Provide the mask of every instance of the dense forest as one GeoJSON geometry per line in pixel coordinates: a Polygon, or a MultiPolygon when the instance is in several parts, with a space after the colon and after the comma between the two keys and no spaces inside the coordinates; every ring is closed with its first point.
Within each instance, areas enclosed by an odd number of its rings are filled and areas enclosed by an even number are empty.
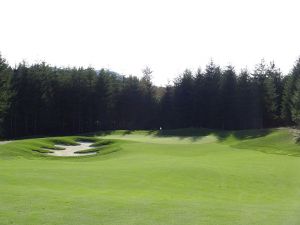
{"type": "Polygon", "coordinates": [[[15,137],[31,135],[41,135],[64,134],[94,131],[99,130],[126,129],[156,129],[160,127],[164,129],[194,127],[198,127],[222,129],[248,129],[295,125],[300,122],[300,59],[298,59],[289,74],[283,75],[274,63],[267,64],[262,60],[251,73],[244,69],[238,74],[232,66],[222,69],[212,61],[206,67],[203,71],[199,69],[195,74],[188,69],[175,79],[174,83],[165,87],[157,87],[152,84],[151,77],[152,72],[149,68],[143,69],[143,77],[130,76],[126,77],[114,72],[105,69],[97,70],[90,68],[57,68],[44,63],[28,65],[24,62],[12,68],[0,54],[0,137],[15,137]]]}

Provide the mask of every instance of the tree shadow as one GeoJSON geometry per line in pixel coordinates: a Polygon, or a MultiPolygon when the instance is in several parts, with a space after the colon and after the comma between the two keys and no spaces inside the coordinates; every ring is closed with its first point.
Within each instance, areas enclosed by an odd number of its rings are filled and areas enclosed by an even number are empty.
{"type": "MultiPolygon", "coordinates": [[[[242,130],[220,130],[204,128],[184,128],[180,129],[160,130],[150,130],[141,132],[141,130],[106,130],[83,133],[57,135],[36,135],[24,137],[19,137],[9,140],[15,140],[37,138],[45,138],[61,136],[84,136],[88,137],[99,136],[103,136],[115,134],[122,136],[134,134],[136,133],[146,135],[158,137],[175,137],[181,139],[188,139],[194,141],[198,141],[206,136],[211,135],[215,136],[221,142],[225,140],[230,137],[233,137],[239,140],[244,140],[257,138],[265,136],[271,133],[273,129],[264,129],[242,130]]],[[[297,142],[300,143],[300,138],[297,138],[297,142]]]]}
{"type": "Polygon", "coordinates": [[[90,132],[82,134],[79,135],[90,136],[102,136],[111,135],[113,134],[123,136],[132,134],[136,131],[138,130],[100,130],[102,131],[90,132]]]}
{"type": "Polygon", "coordinates": [[[155,135],[153,131],[151,131],[151,133],[158,137],[177,137],[181,139],[189,138],[193,141],[197,141],[201,139],[206,136],[211,135],[215,136],[218,140],[219,141],[223,141],[230,137],[233,137],[239,140],[244,140],[257,138],[265,136],[271,133],[273,129],[267,129],[245,130],[236,130],[232,131],[228,130],[219,130],[203,128],[182,128],[184,129],[164,130],[156,131],[155,135]]]}
{"type": "Polygon", "coordinates": [[[103,130],[99,131],[91,132],[80,134],[82,136],[90,136],[88,137],[93,136],[103,136],[110,135],[115,131],[111,130],[103,130]]]}

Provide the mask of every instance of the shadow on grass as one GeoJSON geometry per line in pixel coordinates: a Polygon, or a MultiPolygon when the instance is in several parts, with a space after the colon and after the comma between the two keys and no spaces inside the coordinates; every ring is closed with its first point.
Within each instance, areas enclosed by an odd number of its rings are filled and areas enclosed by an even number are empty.
{"type": "Polygon", "coordinates": [[[150,130],[146,131],[136,130],[122,130],[114,131],[114,130],[94,132],[86,134],[84,135],[89,136],[102,136],[109,135],[113,134],[123,136],[133,134],[139,134],[152,136],[159,137],[176,137],[181,139],[185,139],[187,138],[193,140],[191,141],[196,141],[201,139],[206,136],[210,135],[214,135],[220,141],[224,141],[229,137],[233,137],[237,139],[242,140],[252,139],[265,136],[271,133],[273,129],[266,129],[244,130],[236,130],[232,131],[226,130],[220,130],[201,128],[181,128],[183,129],[160,130],[150,130]]]}
{"type": "MultiPolygon", "coordinates": [[[[185,139],[187,138],[193,141],[197,141],[208,135],[213,135],[220,141],[224,141],[229,137],[233,137],[239,140],[243,140],[252,139],[265,136],[271,133],[273,129],[266,129],[244,130],[236,130],[232,131],[226,130],[221,130],[202,128],[184,128],[180,129],[160,130],[108,130],[92,132],[84,133],[73,134],[72,136],[82,136],[78,137],[76,141],[89,141],[96,142],[95,136],[117,135],[124,136],[133,134],[137,134],[153,136],[158,137],[175,137],[181,139],[185,139]]],[[[20,138],[11,139],[14,140],[26,139],[39,138],[49,138],[55,139],[58,135],[50,135],[48,136],[41,135],[37,136],[33,136],[20,138]]],[[[61,137],[68,136],[70,135],[64,135],[61,137]]],[[[300,138],[297,140],[300,142],[300,138]]]]}
{"type": "MultiPolygon", "coordinates": [[[[247,130],[227,131],[221,130],[217,130],[201,128],[184,128],[186,129],[165,130],[157,131],[154,135],[158,137],[178,137],[182,139],[187,138],[189,138],[195,141],[199,140],[205,136],[212,135],[214,135],[219,141],[223,141],[225,140],[229,137],[233,137],[237,139],[242,140],[252,139],[265,136],[271,133],[272,129],[249,130],[247,130]]],[[[153,130],[148,133],[153,135],[153,130]]]]}

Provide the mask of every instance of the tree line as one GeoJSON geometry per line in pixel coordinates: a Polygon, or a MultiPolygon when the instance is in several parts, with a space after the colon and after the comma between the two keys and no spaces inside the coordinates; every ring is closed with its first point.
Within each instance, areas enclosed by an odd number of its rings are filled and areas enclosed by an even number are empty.
{"type": "Polygon", "coordinates": [[[62,68],[51,66],[45,63],[40,63],[29,65],[23,62],[12,68],[0,54],[0,136],[13,137],[37,135],[67,134],[102,130],[125,129],[157,129],[161,127],[165,129],[196,127],[231,130],[236,129],[257,129],[281,126],[290,126],[300,123],[300,59],[297,60],[290,73],[284,76],[274,63],[267,64],[263,61],[257,65],[253,71],[243,70],[238,74],[232,65],[222,69],[212,61],[206,67],[203,71],[199,69],[195,74],[187,70],[175,79],[173,83],[164,87],[156,87],[151,80],[152,71],[148,68],[144,69],[142,77],[130,76],[126,77],[115,72],[106,69],[96,70],[92,68],[62,68]]]}

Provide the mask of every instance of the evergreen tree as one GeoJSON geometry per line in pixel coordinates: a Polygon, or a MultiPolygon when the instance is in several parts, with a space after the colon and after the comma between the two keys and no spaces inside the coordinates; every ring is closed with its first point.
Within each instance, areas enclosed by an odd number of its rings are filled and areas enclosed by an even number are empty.
{"type": "Polygon", "coordinates": [[[296,117],[295,117],[297,113],[295,111],[295,103],[297,106],[297,101],[298,97],[293,95],[298,95],[297,91],[299,91],[299,90],[296,84],[297,84],[299,79],[300,79],[300,57],[296,62],[293,68],[292,72],[285,80],[284,88],[283,89],[282,100],[281,104],[282,106],[281,113],[281,117],[285,122],[286,124],[290,125],[294,122],[296,121],[296,117]]]}
{"type": "Polygon", "coordinates": [[[236,111],[237,115],[236,128],[239,129],[244,129],[255,128],[255,112],[256,112],[255,108],[255,104],[254,97],[252,89],[252,81],[249,72],[245,69],[243,69],[237,79],[237,106],[236,111]]]}
{"type": "Polygon", "coordinates": [[[155,96],[155,92],[154,87],[152,83],[152,75],[153,71],[148,67],[146,67],[143,71],[143,76],[141,79],[141,89],[143,93],[143,107],[142,105],[143,112],[143,116],[144,118],[140,126],[144,129],[149,129],[153,127],[158,126],[156,121],[157,113],[156,107],[157,102],[155,96]]]}
{"type": "Polygon", "coordinates": [[[221,76],[221,71],[219,66],[215,65],[213,61],[211,61],[206,67],[206,68],[203,79],[203,84],[202,95],[205,100],[203,103],[203,116],[204,120],[203,122],[203,126],[209,128],[221,128],[222,126],[221,118],[220,105],[220,101],[219,88],[221,76]]]}
{"type": "Polygon", "coordinates": [[[12,96],[13,93],[11,93],[10,88],[11,73],[12,73],[11,69],[4,58],[3,59],[0,53],[0,136],[6,135],[5,134],[5,120],[8,115],[10,104],[10,100],[12,96]]]}
{"type": "Polygon", "coordinates": [[[174,84],[163,87],[156,87],[152,82],[151,77],[152,71],[148,68],[144,68],[142,79],[135,76],[126,77],[105,69],[98,71],[92,68],[58,68],[42,63],[27,65],[24,61],[12,69],[0,55],[0,135],[14,137],[39,134],[64,134],[112,129],[156,129],[161,126],[165,129],[171,128],[198,127],[225,129],[254,129],[284,125],[300,124],[300,58],[296,63],[291,73],[284,78],[273,62],[268,67],[263,61],[257,65],[251,76],[248,71],[244,70],[237,76],[232,66],[227,67],[222,73],[220,68],[211,61],[203,72],[199,69],[195,74],[187,70],[175,80],[174,84]]]}
{"type": "Polygon", "coordinates": [[[172,86],[168,85],[165,89],[165,92],[162,97],[160,101],[160,105],[159,116],[158,115],[159,121],[160,121],[159,126],[165,129],[175,128],[175,124],[176,118],[174,114],[174,91],[172,86]]]}
{"type": "Polygon", "coordinates": [[[203,127],[204,125],[205,119],[204,115],[205,109],[204,110],[206,100],[204,97],[204,75],[201,70],[200,68],[199,68],[196,73],[195,77],[194,86],[194,113],[193,117],[194,119],[194,123],[196,127],[203,127]]]}
{"type": "Polygon", "coordinates": [[[271,63],[269,67],[266,71],[266,77],[264,81],[264,94],[263,92],[264,97],[263,101],[264,115],[264,123],[266,127],[271,127],[275,126],[279,123],[280,113],[280,104],[281,98],[280,100],[281,90],[281,75],[280,71],[276,68],[274,63],[271,63]]]}
{"type": "Polygon", "coordinates": [[[222,125],[221,126],[222,129],[234,129],[236,126],[236,122],[237,98],[236,100],[237,94],[237,84],[236,75],[233,67],[232,66],[228,66],[226,70],[223,73],[220,82],[220,91],[219,89],[220,98],[221,121],[222,125]]]}
{"type": "Polygon", "coordinates": [[[174,106],[175,114],[177,118],[176,123],[178,127],[189,127],[193,126],[193,113],[194,99],[193,101],[194,93],[194,79],[191,71],[189,70],[185,70],[185,71],[182,76],[181,76],[175,81],[174,90],[174,106]]]}
{"type": "Polygon", "coordinates": [[[262,61],[258,64],[257,64],[253,74],[252,73],[253,80],[252,87],[252,91],[254,96],[253,113],[255,119],[254,123],[256,124],[254,126],[258,128],[262,128],[264,127],[264,123],[268,115],[267,114],[264,105],[264,94],[265,88],[264,86],[266,78],[266,73],[267,67],[264,60],[260,60],[262,61]]]}
{"type": "Polygon", "coordinates": [[[292,96],[292,100],[291,98],[292,104],[291,113],[293,122],[295,122],[298,126],[300,123],[300,80],[299,78],[296,82],[295,87],[295,91],[293,95],[292,96]]]}

